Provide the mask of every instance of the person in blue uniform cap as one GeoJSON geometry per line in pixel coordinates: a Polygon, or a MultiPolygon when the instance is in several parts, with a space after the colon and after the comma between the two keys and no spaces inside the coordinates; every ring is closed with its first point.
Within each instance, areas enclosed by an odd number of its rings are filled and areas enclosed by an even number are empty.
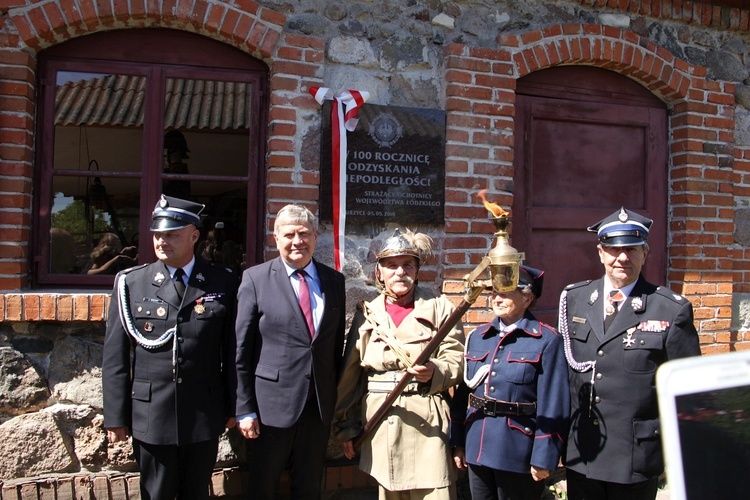
{"type": "Polygon", "coordinates": [[[561,295],[558,327],[565,342],[570,377],[571,423],[566,455],[568,498],[572,500],[593,499],[654,499],[657,493],[658,479],[663,470],[655,376],[658,366],[669,359],[700,355],[698,337],[693,321],[693,306],[684,296],[648,282],[640,274],[649,252],[648,237],[653,224],[652,220],[623,207],[587,229],[597,234],[597,251],[605,274],[600,279],[584,281],[567,286],[561,295]]]}
{"type": "Polygon", "coordinates": [[[123,441],[131,435],[134,454],[140,469],[140,496],[144,499],[207,499],[220,436],[225,428],[235,426],[235,398],[234,394],[235,342],[234,326],[238,278],[228,271],[194,256],[204,204],[162,195],[152,213],[151,233],[157,261],[125,270],[116,275],[104,342],[102,369],[104,424],[109,442],[123,441]]]}
{"type": "Polygon", "coordinates": [[[606,218],[587,228],[588,231],[597,233],[597,236],[602,247],[616,247],[639,246],[648,246],[647,241],[650,227],[653,223],[652,220],[622,207],[620,210],[615,212],[606,218]]]}
{"type": "Polygon", "coordinates": [[[155,207],[152,213],[152,218],[151,231],[171,231],[184,228],[191,225],[195,226],[196,229],[201,227],[201,215],[206,205],[195,202],[164,195],[162,195],[155,207]]]}
{"type": "Polygon", "coordinates": [[[569,410],[568,377],[561,338],[553,328],[537,320],[530,310],[542,293],[544,272],[521,264],[518,285],[512,292],[501,293],[493,292],[488,302],[496,317],[490,322],[471,332],[466,340],[464,380],[457,390],[452,407],[450,437],[455,464],[460,469],[467,469],[472,500],[536,500],[542,496],[545,478],[558,467],[568,426],[569,410]]]}

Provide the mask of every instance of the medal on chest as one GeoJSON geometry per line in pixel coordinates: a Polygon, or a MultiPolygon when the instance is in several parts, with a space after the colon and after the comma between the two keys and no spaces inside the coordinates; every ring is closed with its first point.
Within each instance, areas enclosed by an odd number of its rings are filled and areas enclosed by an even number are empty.
{"type": "Polygon", "coordinates": [[[206,309],[204,304],[203,303],[203,298],[200,298],[196,299],[196,304],[194,307],[194,311],[196,315],[201,315],[205,314],[206,309]]]}

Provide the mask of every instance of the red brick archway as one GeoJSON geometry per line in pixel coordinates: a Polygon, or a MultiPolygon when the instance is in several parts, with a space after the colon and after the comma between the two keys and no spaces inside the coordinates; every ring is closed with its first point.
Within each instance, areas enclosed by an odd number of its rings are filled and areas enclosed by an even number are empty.
{"type": "MultiPolygon", "coordinates": [[[[734,85],[707,80],[705,68],[697,67],[675,57],[665,49],[634,33],[609,26],[568,24],[551,26],[517,35],[500,35],[498,40],[501,50],[454,45],[447,48],[447,107],[448,111],[447,186],[463,195],[453,195],[472,202],[472,207],[456,209],[446,217],[466,220],[464,224],[454,224],[445,230],[457,240],[464,234],[490,234],[482,206],[476,204],[473,194],[484,187],[501,195],[498,203],[511,206],[513,171],[513,124],[516,80],[530,72],[562,64],[591,65],[615,71],[640,83],[671,107],[670,123],[669,198],[668,284],[673,289],[688,296],[694,305],[703,343],[723,342],[730,327],[732,282],[731,252],[726,248],[733,243],[732,167],[735,152],[732,146],[734,129],[734,85]]],[[[445,256],[456,267],[447,278],[459,278],[472,263],[462,252],[445,256]]],[[[476,310],[470,320],[482,321],[484,313],[476,310]]],[[[455,245],[447,244],[446,248],[463,248],[459,242],[455,245]]]]}

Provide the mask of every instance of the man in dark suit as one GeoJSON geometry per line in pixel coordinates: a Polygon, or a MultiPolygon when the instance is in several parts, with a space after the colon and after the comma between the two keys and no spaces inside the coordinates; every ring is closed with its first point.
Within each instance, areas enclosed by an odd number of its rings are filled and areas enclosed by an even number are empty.
{"type": "Polygon", "coordinates": [[[250,484],[254,499],[275,499],[280,476],[288,465],[291,473],[291,499],[319,499],[324,470],[324,460],[336,398],[336,390],[343,351],[345,320],[345,296],[344,275],[312,259],[317,239],[317,222],[310,210],[298,205],[286,205],[276,216],[274,235],[280,257],[244,271],[238,295],[237,336],[237,411],[239,430],[250,441],[249,452],[250,484]]]}
{"type": "Polygon", "coordinates": [[[658,478],[663,470],[655,376],[658,366],[667,360],[700,354],[698,335],[694,326],[692,305],[686,298],[664,287],[658,287],[641,278],[640,273],[649,251],[647,240],[652,220],[622,208],[587,230],[598,233],[598,253],[606,274],[601,279],[568,285],[561,295],[559,328],[564,340],[571,389],[571,425],[566,455],[568,498],[572,500],[592,499],[631,500],[652,499],[656,497],[658,478]]]}
{"type": "Polygon", "coordinates": [[[195,259],[193,250],[199,235],[200,215],[205,205],[162,195],[152,214],[153,243],[158,262],[125,270],[117,275],[108,317],[103,356],[104,423],[110,442],[124,440],[131,432],[135,456],[141,471],[141,499],[208,499],[211,474],[215,464],[219,437],[226,427],[234,427],[234,362],[235,342],[234,329],[237,277],[201,259],[195,259]]]}

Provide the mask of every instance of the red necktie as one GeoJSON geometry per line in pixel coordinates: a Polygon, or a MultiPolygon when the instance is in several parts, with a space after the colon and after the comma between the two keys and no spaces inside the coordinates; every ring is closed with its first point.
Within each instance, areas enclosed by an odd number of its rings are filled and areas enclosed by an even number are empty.
{"type": "Polygon", "coordinates": [[[608,298],[608,303],[605,309],[605,333],[609,328],[609,327],[613,321],[615,316],[619,309],[618,308],[619,303],[625,299],[624,294],[619,290],[615,289],[610,291],[608,298]]]}
{"type": "Polygon", "coordinates": [[[299,281],[299,303],[306,320],[311,337],[314,337],[315,333],[315,329],[310,297],[309,287],[305,277],[308,274],[303,270],[296,270],[299,281]]]}

